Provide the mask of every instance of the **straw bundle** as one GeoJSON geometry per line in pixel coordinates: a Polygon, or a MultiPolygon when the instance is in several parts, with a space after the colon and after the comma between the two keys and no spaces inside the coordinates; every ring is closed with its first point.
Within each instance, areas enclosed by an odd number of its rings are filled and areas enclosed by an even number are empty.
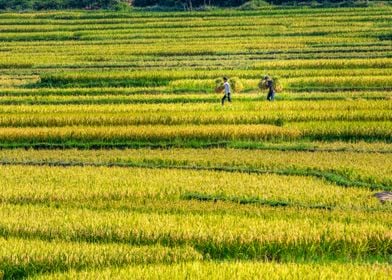
{"type": "MultiPolygon", "coordinates": [[[[271,80],[272,78],[274,89],[277,92],[281,92],[283,89],[283,85],[281,83],[279,78],[277,77],[270,77],[271,80]]],[[[262,79],[258,84],[259,89],[262,90],[268,89],[267,81],[269,80],[262,79]]]]}

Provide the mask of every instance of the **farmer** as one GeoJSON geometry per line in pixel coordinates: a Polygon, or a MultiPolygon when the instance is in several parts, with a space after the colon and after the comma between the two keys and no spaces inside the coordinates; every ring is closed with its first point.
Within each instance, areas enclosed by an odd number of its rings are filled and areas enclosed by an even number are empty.
{"type": "Polygon", "coordinates": [[[224,85],[223,83],[224,89],[224,95],[221,102],[222,102],[222,106],[223,106],[226,99],[227,98],[230,103],[231,101],[231,90],[229,82],[228,84],[228,79],[227,77],[223,77],[224,85]]]}
{"type": "Polygon", "coordinates": [[[274,100],[275,94],[274,83],[272,79],[268,76],[264,76],[265,83],[267,88],[268,88],[269,92],[268,90],[267,100],[272,101],[274,100]]]}

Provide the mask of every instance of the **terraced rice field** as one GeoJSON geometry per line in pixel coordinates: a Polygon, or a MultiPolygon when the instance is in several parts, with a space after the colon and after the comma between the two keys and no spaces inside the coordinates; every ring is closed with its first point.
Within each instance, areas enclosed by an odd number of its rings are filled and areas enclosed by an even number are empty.
{"type": "Polygon", "coordinates": [[[0,278],[71,279],[392,279],[392,204],[379,202],[374,196],[376,192],[392,190],[392,7],[360,9],[278,9],[255,11],[220,11],[185,13],[132,13],[86,12],[0,13],[0,278]],[[224,75],[240,78],[244,86],[243,92],[233,94],[233,104],[220,105],[221,94],[214,93],[215,79],[224,75]],[[266,74],[279,78],[285,89],[271,102],[266,101],[266,93],[257,89],[260,78],[266,74]]]}

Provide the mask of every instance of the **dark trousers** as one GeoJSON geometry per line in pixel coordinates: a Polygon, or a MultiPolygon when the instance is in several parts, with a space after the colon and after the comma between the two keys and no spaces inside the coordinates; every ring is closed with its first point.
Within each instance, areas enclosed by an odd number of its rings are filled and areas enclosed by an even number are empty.
{"type": "Polygon", "coordinates": [[[231,101],[231,93],[227,93],[229,94],[225,94],[222,99],[221,101],[223,106],[225,101],[227,98],[230,103],[231,101]]]}
{"type": "Polygon", "coordinates": [[[272,101],[274,100],[275,96],[275,92],[273,91],[269,91],[267,96],[267,100],[272,101]]]}

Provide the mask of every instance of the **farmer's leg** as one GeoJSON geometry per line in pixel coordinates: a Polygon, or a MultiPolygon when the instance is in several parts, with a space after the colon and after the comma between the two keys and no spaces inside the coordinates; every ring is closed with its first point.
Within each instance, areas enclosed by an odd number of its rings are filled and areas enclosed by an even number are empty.
{"type": "Polygon", "coordinates": [[[228,101],[231,102],[231,93],[228,93],[228,101]]]}
{"type": "Polygon", "coordinates": [[[270,101],[274,101],[275,97],[275,92],[273,91],[271,92],[270,101]]]}
{"type": "Polygon", "coordinates": [[[224,102],[226,98],[226,94],[225,94],[222,99],[221,102],[223,106],[224,104],[224,102]]]}

